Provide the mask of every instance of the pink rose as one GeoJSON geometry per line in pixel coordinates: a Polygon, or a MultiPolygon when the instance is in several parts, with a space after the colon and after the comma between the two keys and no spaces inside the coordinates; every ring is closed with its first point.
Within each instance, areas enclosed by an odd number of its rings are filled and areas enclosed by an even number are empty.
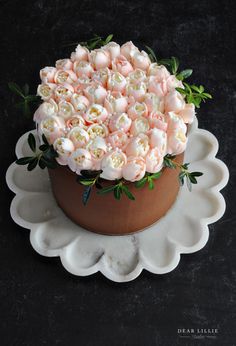
{"type": "Polygon", "coordinates": [[[90,104],[88,99],[85,96],[74,93],[71,98],[71,102],[73,105],[76,112],[80,113],[84,113],[87,109],[89,105],[90,104]]]}
{"type": "Polygon", "coordinates": [[[62,69],[63,70],[71,70],[73,66],[73,64],[71,60],[69,59],[59,59],[61,60],[57,60],[56,63],[56,68],[60,70],[62,69]]]}
{"type": "Polygon", "coordinates": [[[185,102],[183,97],[178,91],[174,90],[172,90],[166,95],[164,99],[165,105],[165,112],[169,112],[171,111],[175,112],[179,112],[184,109],[185,105],[185,102]]]}
{"type": "Polygon", "coordinates": [[[126,86],[126,80],[124,76],[118,72],[115,72],[109,75],[107,83],[107,88],[112,91],[122,92],[120,93],[122,93],[126,86]]]}
{"type": "Polygon", "coordinates": [[[78,77],[91,77],[91,76],[94,71],[93,67],[92,66],[89,62],[85,61],[75,61],[74,64],[73,68],[78,77]]]}
{"type": "Polygon", "coordinates": [[[170,91],[171,91],[177,87],[184,88],[182,81],[179,80],[175,77],[177,76],[172,75],[170,76],[166,79],[166,84],[168,93],[170,91]]]}
{"type": "Polygon", "coordinates": [[[78,147],[82,147],[86,145],[86,144],[89,140],[89,136],[86,130],[82,128],[78,127],[73,127],[69,132],[67,136],[73,143],[76,148],[78,147]]]}
{"type": "Polygon", "coordinates": [[[46,67],[40,70],[40,77],[43,83],[53,83],[54,81],[54,76],[57,70],[55,67],[46,67]]]}
{"type": "Polygon", "coordinates": [[[71,170],[77,174],[80,174],[80,171],[86,169],[91,169],[93,165],[91,155],[88,150],[81,148],[79,148],[73,152],[68,159],[68,165],[71,170]]]}
{"type": "Polygon", "coordinates": [[[160,171],[163,165],[163,156],[159,149],[157,147],[152,149],[151,149],[148,153],[146,157],[146,171],[150,173],[155,173],[160,171]]]}
{"type": "Polygon", "coordinates": [[[60,137],[55,140],[53,144],[54,148],[58,154],[59,155],[56,159],[59,164],[63,165],[67,165],[68,161],[68,158],[73,151],[74,151],[74,147],[73,142],[69,139],[64,137],[60,137]]]}
{"type": "Polygon", "coordinates": [[[148,117],[149,123],[152,129],[153,128],[157,128],[161,130],[166,132],[167,131],[167,127],[168,125],[165,119],[165,117],[163,113],[159,112],[151,112],[148,117]]]}
{"type": "Polygon", "coordinates": [[[127,98],[120,93],[112,93],[109,91],[104,101],[104,106],[110,114],[111,113],[121,113],[126,112],[126,111],[128,104],[127,98]]]}
{"type": "Polygon", "coordinates": [[[66,120],[66,128],[69,130],[75,127],[86,128],[85,123],[85,121],[81,115],[76,114],[75,113],[72,117],[66,120]]]}
{"type": "Polygon", "coordinates": [[[72,83],[76,81],[77,79],[77,77],[75,73],[71,70],[64,70],[60,69],[62,70],[57,70],[57,71],[54,76],[54,82],[59,84],[68,83],[72,83]]]}
{"type": "Polygon", "coordinates": [[[52,115],[53,116],[48,116],[40,122],[38,130],[39,130],[39,134],[44,134],[50,143],[52,143],[59,137],[63,136],[64,134],[65,128],[65,124],[64,119],[58,116],[52,115]]]}
{"type": "Polygon", "coordinates": [[[113,132],[109,135],[107,139],[108,143],[110,143],[113,148],[119,148],[124,149],[124,148],[126,145],[128,140],[128,136],[127,135],[124,131],[120,130],[116,130],[118,131],[113,132]]]}
{"type": "Polygon", "coordinates": [[[118,55],[120,56],[116,57],[114,61],[112,61],[112,70],[117,71],[123,75],[125,77],[127,77],[129,73],[133,71],[133,68],[129,61],[122,55],[118,55]]]}
{"type": "Polygon", "coordinates": [[[184,123],[183,119],[177,114],[173,112],[168,112],[165,117],[166,117],[167,125],[168,123],[167,131],[170,132],[177,129],[181,129],[185,134],[187,130],[187,126],[184,123]]]}
{"type": "Polygon", "coordinates": [[[109,42],[107,45],[103,46],[103,49],[109,52],[111,59],[112,60],[113,60],[120,55],[120,45],[115,42],[109,42]]]}
{"type": "Polygon", "coordinates": [[[74,51],[71,55],[71,60],[74,61],[76,60],[81,61],[87,61],[88,59],[89,50],[86,47],[82,46],[79,44],[76,48],[75,53],[74,51]]]}
{"type": "Polygon", "coordinates": [[[79,94],[82,94],[84,89],[89,86],[91,85],[91,80],[90,78],[86,76],[82,76],[77,79],[76,83],[73,84],[74,89],[74,93],[75,92],[79,94]]]}
{"type": "Polygon", "coordinates": [[[150,76],[154,76],[156,77],[156,81],[161,82],[162,80],[166,80],[170,75],[169,71],[167,70],[165,66],[161,65],[159,65],[156,63],[151,63],[148,69],[148,75],[150,76]]]}
{"type": "Polygon", "coordinates": [[[130,133],[134,136],[138,135],[140,133],[146,133],[149,129],[149,122],[147,118],[140,116],[133,120],[130,130],[130,133]]]}
{"type": "Polygon", "coordinates": [[[90,138],[93,139],[98,136],[104,138],[108,136],[108,129],[106,125],[102,124],[95,124],[97,123],[90,125],[87,130],[87,134],[88,133],[90,138]]]}
{"type": "Polygon", "coordinates": [[[135,84],[130,82],[130,83],[127,84],[126,91],[126,95],[129,96],[133,96],[135,100],[139,102],[143,102],[144,98],[145,98],[146,90],[147,88],[145,83],[144,82],[140,82],[136,83],[135,84]]]}
{"type": "Polygon", "coordinates": [[[142,116],[146,117],[148,113],[148,110],[146,104],[144,102],[140,103],[138,102],[136,102],[130,106],[127,111],[128,114],[131,119],[134,120],[138,117],[142,116]]]}
{"type": "Polygon", "coordinates": [[[112,116],[110,119],[109,124],[109,128],[112,132],[114,131],[121,130],[125,132],[127,132],[130,128],[132,120],[131,122],[131,120],[126,113],[120,113],[122,114],[117,114],[112,116]]]}
{"type": "Polygon", "coordinates": [[[160,97],[153,93],[146,93],[144,97],[144,101],[147,106],[149,112],[163,112],[164,110],[164,99],[161,97],[160,97]]]}
{"type": "Polygon", "coordinates": [[[187,138],[183,130],[181,129],[176,129],[169,133],[168,140],[167,153],[177,155],[183,152],[186,148],[187,142],[187,138]]]}
{"type": "Polygon", "coordinates": [[[63,100],[58,103],[58,115],[65,119],[67,119],[71,117],[75,112],[75,110],[72,104],[71,103],[64,100],[63,100]]]}
{"type": "Polygon", "coordinates": [[[131,42],[133,41],[131,41],[124,43],[121,47],[120,52],[121,50],[121,55],[123,55],[127,60],[131,61],[132,55],[133,57],[134,52],[138,51],[138,48],[131,42]]]}
{"type": "Polygon", "coordinates": [[[195,108],[194,104],[190,103],[192,104],[186,104],[183,110],[182,110],[177,114],[183,119],[184,123],[188,123],[191,124],[193,122],[195,114],[195,108]]]}
{"type": "Polygon", "coordinates": [[[105,50],[101,48],[102,49],[96,49],[91,51],[89,57],[89,59],[93,67],[97,70],[104,68],[109,67],[111,62],[110,58],[110,54],[105,50]]]}
{"type": "Polygon", "coordinates": [[[107,148],[106,141],[102,138],[97,136],[93,139],[89,141],[86,147],[89,151],[91,155],[93,162],[93,168],[96,170],[100,170],[101,168],[101,161],[105,154],[106,154],[107,148]]]}
{"type": "Polygon", "coordinates": [[[102,122],[107,118],[108,114],[107,110],[102,106],[99,104],[94,104],[90,106],[87,111],[84,115],[85,120],[89,123],[89,124],[102,122]]]}
{"type": "Polygon", "coordinates": [[[147,78],[145,71],[144,71],[140,69],[135,69],[134,71],[130,72],[128,76],[129,80],[133,83],[141,82],[145,82],[147,78]]]}
{"type": "Polygon", "coordinates": [[[58,107],[56,102],[52,99],[51,99],[47,102],[43,102],[38,108],[34,114],[34,116],[33,120],[38,123],[48,116],[56,115],[58,111],[58,107]]]}
{"type": "Polygon", "coordinates": [[[94,84],[89,86],[85,89],[84,90],[84,95],[86,96],[90,103],[103,104],[104,101],[107,94],[107,91],[103,86],[94,84]]]}
{"type": "Polygon", "coordinates": [[[166,95],[167,91],[167,85],[166,80],[163,80],[159,82],[157,81],[155,76],[151,76],[150,78],[149,76],[148,88],[148,92],[156,94],[158,97],[162,97],[166,95]]]}
{"type": "Polygon", "coordinates": [[[150,142],[151,148],[158,148],[162,155],[164,155],[166,154],[167,142],[167,136],[166,132],[163,131],[159,129],[155,128],[151,130],[150,137],[150,142]]]}
{"type": "Polygon", "coordinates": [[[102,158],[101,167],[102,171],[103,171],[100,176],[105,179],[109,180],[113,180],[122,178],[122,170],[127,161],[126,155],[123,152],[119,151],[114,151],[105,155],[103,159],[102,158]]]}
{"type": "Polygon", "coordinates": [[[61,99],[69,101],[71,97],[74,92],[74,89],[71,84],[65,83],[60,85],[59,85],[55,88],[54,93],[57,100],[59,100],[61,99]]]}
{"type": "Polygon", "coordinates": [[[149,138],[145,134],[141,133],[139,135],[131,139],[126,148],[126,152],[127,156],[140,156],[145,157],[149,149],[149,138]]]}
{"type": "Polygon", "coordinates": [[[101,69],[97,71],[95,71],[93,72],[91,77],[93,81],[94,81],[100,84],[104,87],[106,87],[108,78],[109,77],[111,72],[110,73],[110,69],[106,67],[106,68],[101,69]]]}
{"type": "Polygon", "coordinates": [[[129,159],[128,157],[127,163],[123,168],[123,176],[125,180],[133,182],[136,181],[138,181],[143,178],[145,174],[146,168],[145,160],[143,158],[139,157],[130,157],[129,159]]]}
{"type": "Polygon", "coordinates": [[[132,57],[132,62],[135,68],[138,68],[143,70],[147,70],[151,63],[150,59],[147,53],[144,51],[138,52],[140,51],[135,51],[132,57]]]}
{"type": "Polygon", "coordinates": [[[56,86],[55,84],[51,83],[42,83],[44,84],[40,84],[37,89],[37,95],[39,96],[45,101],[49,100],[53,95],[54,90],[56,86]]]}

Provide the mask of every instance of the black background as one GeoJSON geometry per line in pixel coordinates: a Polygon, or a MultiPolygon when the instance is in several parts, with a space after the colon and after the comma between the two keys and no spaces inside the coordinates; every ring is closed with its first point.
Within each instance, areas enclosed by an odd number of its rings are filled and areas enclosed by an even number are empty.
{"type": "Polygon", "coordinates": [[[235,9],[234,1],[189,1],[185,0],[147,1],[142,0],[128,1],[121,0],[93,1],[63,0],[16,1],[1,1],[1,26],[0,30],[1,62],[0,66],[1,106],[0,146],[1,150],[1,177],[0,288],[1,303],[0,312],[0,345],[11,345],[66,345],[96,346],[107,345],[236,345],[235,322],[236,298],[235,239],[236,222],[235,213],[236,137],[235,102],[236,98],[235,9]],[[39,81],[38,72],[43,66],[53,65],[56,59],[68,56],[74,47],[62,47],[67,44],[91,38],[94,33],[101,35],[112,33],[119,44],[131,39],[138,45],[146,44],[153,47],[159,57],[178,56],[183,68],[191,67],[195,71],[191,81],[203,84],[215,99],[202,106],[198,114],[200,126],[212,132],[220,141],[219,157],[228,165],[231,175],[229,183],[223,192],[228,207],[222,219],[210,226],[210,238],[204,249],[197,253],[183,256],[177,269],[169,274],[159,276],[144,272],[133,282],[121,284],[110,282],[99,273],[85,278],[72,276],[64,270],[58,259],[43,258],[32,249],[29,242],[29,232],[14,224],[9,215],[9,207],[13,194],[7,188],[4,177],[6,169],[15,158],[14,151],[16,140],[27,130],[33,128],[33,123],[13,107],[14,98],[7,88],[7,82],[14,81],[21,85],[28,81],[33,94],[39,81]],[[219,335],[216,340],[182,340],[177,333],[177,328],[219,328],[219,335]]]}

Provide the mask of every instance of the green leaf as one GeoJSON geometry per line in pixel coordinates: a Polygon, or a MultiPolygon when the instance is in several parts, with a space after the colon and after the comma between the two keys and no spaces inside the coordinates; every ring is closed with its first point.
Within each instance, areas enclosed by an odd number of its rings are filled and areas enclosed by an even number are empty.
{"type": "Polygon", "coordinates": [[[46,158],[43,156],[40,158],[40,162],[41,160],[45,166],[51,169],[55,169],[57,166],[57,162],[55,160],[51,160],[46,158]]]}
{"type": "Polygon", "coordinates": [[[136,188],[140,188],[144,187],[145,183],[146,185],[147,177],[143,177],[142,179],[136,182],[135,181],[135,186],[136,188]]]}
{"type": "Polygon", "coordinates": [[[179,62],[178,58],[174,57],[171,57],[171,59],[172,63],[171,61],[172,73],[175,75],[176,74],[179,66],[179,62]]]}
{"type": "Polygon", "coordinates": [[[35,157],[23,157],[21,158],[20,158],[15,161],[17,163],[15,164],[21,165],[25,165],[29,163],[33,160],[34,160],[35,157]]]}
{"type": "Polygon", "coordinates": [[[208,93],[203,93],[201,94],[207,98],[212,99],[212,95],[208,93]]]}
{"type": "Polygon", "coordinates": [[[9,89],[13,92],[19,95],[23,98],[25,98],[25,97],[20,87],[20,86],[13,82],[9,82],[8,85],[9,89]]]}
{"type": "Polygon", "coordinates": [[[38,158],[36,157],[35,156],[34,160],[33,160],[28,164],[27,169],[29,171],[31,171],[37,166],[38,162],[38,158]]]}
{"type": "Polygon", "coordinates": [[[91,186],[86,186],[84,189],[82,196],[82,201],[84,205],[86,205],[88,201],[91,194],[91,186]]]}
{"type": "Polygon", "coordinates": [[[38,164],[41,169],[45,169],[46,168],[46,164],[45,163],[41,158],[38,162],[38,164]]]}
{"type": "Polygon", "coordinates": [[[153,62],[157,62],[157,58],[155,54],[155,53],[151,47],[145,45],[145,46],[149,53],[150,60],[153,62]]]}
{"type": "Polygon", "coordinates": [[[135,198],[129,189],[126,185],[122,185],[122,189],[123,191],[130,200],[135,200],[135,198]]]}
{"type": "Polygon", "coordinates": [[[102,170],[81,170],[80,173],[83,177],[88,178],[95,178],[102,173],[102,170]]]}
{"type": "Polygon", "coordinates": [[[95,180],[90,180],[78,179],[77,181],[81,184],[85,186],[89,186],[93,185],[94,181],[95,180]]]}
{"type": "Polygon", "coordinates": [[[45,135],[43,134],[42,133],[42,138],[45,145],[46,143],[49,147],[49,143],[45,135]]]}
{"type": "Polygon", "coordinates": [[[108,44],[112,39],[113,38],[113,34],[111,34],[107,36],[104,42],[104,45],[108,44]]]}
{"type": "Polygon", "coordinates": [[[193,70],[191,69],[187,69],[182,71],[176,76],[178,78],[176,79],[183,80],[187,78],[192,75],[193,70]]]}
{"type": "Polygon", "coordinates": [[[178,87],[174,88],[180,93],[182,94],[186,94],[186,93],[185,89],[178,87]]]}
{"type": "Polygon", "coordinates": [[[154,179],[159,179],[162,173],[161,170],[160,172],[154,173],[150,176],[154,179]]]}
{"type": "Polygon", "coordinates": [[[36,141],[34,135],[31,133],[29,133],[28,138],[28,142],[29,146],[34,153],[36,150],[36,141]]]}
{"type": "Polygon", "coordinates": [[[153,179],[152,181],[151,177],[149,177],[148,182],[149,186],[148,184],[149,190],[153,190],[155,185],[154,184],[153,179]]]}
{"type": "Polygon", "coordinates": [[[114,190],[114,195],[115,199],[120,200],[122,192],[121,188],[119,187],[121,186],[116,186],[114,190]]]}
{"type": "Polygon", "coordinates": [[[193,176],[190,174],[188,176],[190,181],[192,182],[190,183],[197,184],[197,179],[193,176]]]}
{"type": "Polygon", "coordinates": [[[96,193],[103,195],[102,194],[110,193],[109,192],[113,191],[116,187],[118,185],[110,185],[112,186],[105,187],[96,193]]]}
{"type": "Polygon", "coordinates": [[[42,99],[38,96],[34,95],[29,95],[25,97],[25,100],[28,102],[37,102],[41,100],[42,99]]]}
{"type": "Polygon", "coordinates": [[[39,148],[41,151],[45,151],[49,149],[49,146],[47,144],[43,144],[39,146],[39,148]]]}
{"type": "Polygon", "coordinates": [[[191,193],[192,190],[192,185],[190,180],[188,176],[186,176],[186,180],[188,189],[191,193]]]}
{"type": "Polygon", "coordinates": [[[199,177],[203,175],[203,173],[201,172],[191,172],[191,174],[192,176],[199,177]]]}

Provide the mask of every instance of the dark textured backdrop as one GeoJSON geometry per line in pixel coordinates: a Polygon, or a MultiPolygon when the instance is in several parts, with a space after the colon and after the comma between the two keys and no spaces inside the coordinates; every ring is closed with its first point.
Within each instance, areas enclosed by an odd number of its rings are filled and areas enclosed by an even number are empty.
{"type": "Polygon", "coordinates": [[[236,98],[235,11],[234,1],[193,1],[177,0],[169,1],[119,0],[95,1],[61,0],[16,1],[1,1],[1,12],[0,45],[2,52],[0,69],[1,97],[1,115],[0,138],[2,181],[1,185],[0,280],[0,344],[4,346],[73,345],[89,346],[112,345],[191,345],[191,339],[187,343],[177,335],[177,328],[219,328],[219,337],[215,340],[205,339],[193,345],[236,345],[235,322],[236,280],[235,257],[235,236],[236,222],[235,211],[236,139],[235,102],[236,98]],[[75,277],[65,272],[58,259],[41,258],[31,247],[29,241],[29,232],[14,224],[9,215],[9,207],[13,194],[5,187],[4,174],[9,164],[15,159],[14,152],[15,143],[21,134],[33,127],[33,123],[14,109],[12,95],[8,92],[6,83],[11,80],[21,84],[28,82],[33,93],[39,81],[38,72],[41,67],[52,65],[57,58],[67,57],[71,49],[62,47],[66,44],[90,38],[94,33],[102,35],[113,33],[119,43],[132,39],[137,45],[146,44],[154,48],[158,56],[165,57],[172,55],[179,57],[183,67],[192,67],[194,71],[194,81],[201,83],[213,94],[214,100],[204,105],[198,113],[200,126],[214,133],[220,141],[219,158],[226,162],[231,172],[229,184],[223,191],[227,204],[226,213],[220,221],[210,227],[210,238],[205,248],[198,253],[183,256],[177,269],[169,274],[158,276],[145,272],[133,282],[122,284],[112,283],[99,274],[84,278],[75,277]]]}

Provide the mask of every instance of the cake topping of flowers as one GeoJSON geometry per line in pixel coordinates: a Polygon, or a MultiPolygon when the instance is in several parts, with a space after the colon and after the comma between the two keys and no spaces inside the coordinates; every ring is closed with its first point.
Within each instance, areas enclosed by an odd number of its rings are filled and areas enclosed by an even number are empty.
{"type": "Polygon", "coordinates": [[[148,52],[141,50],[130,41],[120,46],[117,42],[111,42],[112,34],[105,41],[98,37],[83,44],[79,44],[69,58],[57,60],[55,66],[45,67],[40,72],[41,83],[38,87],[37,92],[43,102],[34,114],[34,119],[37,125],[38,132],[56,152],[54,156],[59,164],[66,165],[74,172],[80,175],[83,170],[102,171],[100,177],[109,180],[123,179],[129,182],[137,182],[145,178],[145,174],[155,174],[161,171],[166,162],[164,157],[168,156],[170,162],[171,156],[177,155],[185,151],[187,143],[187,125],[193,122],[195,114],[195,106],[199,107],[201,101],[211,97],[202,87],[191,86],[183,81],[191,74],[191,70],[187,70],[177,73],[179,63],[175,57],[158,62],[154,53],[151,48],[147,47],[148,52]]]}

